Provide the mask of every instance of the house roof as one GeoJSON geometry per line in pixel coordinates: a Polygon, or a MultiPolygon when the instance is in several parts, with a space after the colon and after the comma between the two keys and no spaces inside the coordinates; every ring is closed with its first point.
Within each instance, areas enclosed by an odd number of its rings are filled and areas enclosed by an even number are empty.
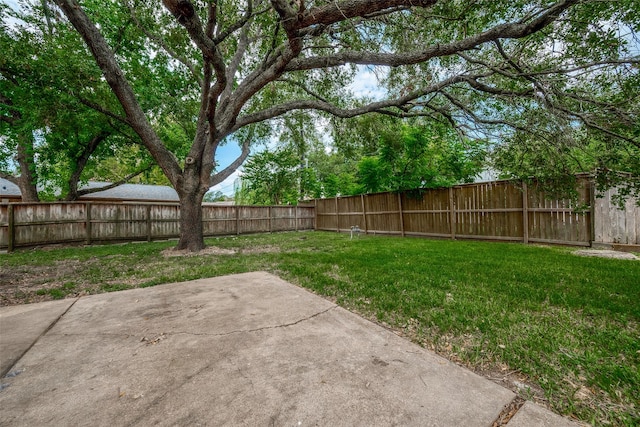
{"type": "Polygon", "coordinates": [[[0,178],[0,198],[10,198],[21,197],[21,192],[18,186],[11,182],[3,178],[0,178]]]}
{"type": "MultiPolygon", "coordinates": [[[[177,193],[172,187],[166,186],[139,184],[123,184],[114,188],[84,195],[78,198],[81,200],[119,200],[123,201],[174,202],[180,202],[177,193]]],[[[98,182],[92,181],[80,187],[81,190],[98,188],[110,185],[108,182],[98,182]]]]}
{"type": "MultiPolygon", "coordinates": [[[[84,195],[78,199],[88,201],[93,200],[126,201],[159,202],[180,202],[177,193],[172,187],[166,186],[139,184],[124,184],[114,188],[84,195]]],[[[0,198],[21,198],[21,192],[18,186],[5,179],[0,178],[0,198]]],[[[80,189],[91,189],[103,187],[110,185],[112,183],[91,181],[85,185],[80,186],[80,189]]]]}

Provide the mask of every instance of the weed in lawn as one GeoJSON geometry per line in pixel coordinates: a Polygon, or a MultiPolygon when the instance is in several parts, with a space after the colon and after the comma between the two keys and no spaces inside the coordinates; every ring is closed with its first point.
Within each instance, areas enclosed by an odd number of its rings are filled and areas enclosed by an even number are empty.
{"type": "Polygon", "coordinates": [[[75,283],[71,282],[68,282],[62,285],[61,290],[66,291],[71,291],[76,288],[76,287],[75,283]]]}
{"type": "Polygon", "coordinates": [[[59,289],[50,289],[48,292],[52,299],[56,300],[59,299],[63,299],[66,295],[66,294],[63,290],[59,289]]]}
{"type": "Polygon", "coordinates": [[[40,296],[49,296],[51,299],[56,300],[65,298],[68,294],[73,294],[76,287],[76,284],[72,282],[67,282],[58,287],[43,288],[35,290],[35,295],[40,296]]]}
{"type": "Polygon", "coordinates": [[[106,292],[110,292],[126,290],[132,288],[132,286],[124,284],[105,284],[100,287],[101,291],[106,292]]]}

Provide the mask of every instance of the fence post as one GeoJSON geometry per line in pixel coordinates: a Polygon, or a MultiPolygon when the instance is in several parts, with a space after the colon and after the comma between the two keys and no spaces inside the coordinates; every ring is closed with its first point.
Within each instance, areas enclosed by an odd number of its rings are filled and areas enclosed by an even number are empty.
{"type": "Polygon", "coordinates": [[[272,208],[270,205],[268,208],[269,226],[269,233],[273,232],[272,231],[272,208]]]}
{"type": "Polygon", "coordinates": [[[403,216],[402,202],[401,193],[398,193],[399,216],[400,221],[400,225],[401,237],[405,237],[404,223],[403,216]]]}
{"type": "Polygon", "coordinates": [[[366,207],[366,206],[363,193],[362,195],[361,193],[362,211],[363,213],[364,229],[365,234],[368,234],[367,222],[366,207]]]}
{"type": "Polygon", "coordinates": [[[235,205],[235,212],[236,230],[236,235],[240,235],[240,230],[239,211],[239,206],[237,205],[235,205]]]}
{"type": "Polygon", "coordinates": [[[339,221],[339,207],[338,196],[335,197],[336,216],[336,231],[339,232],[340,232],[339,221]]]}
{"type": "Polygon", "coordinates": [[[522,181],[522,203],[523,207],[522,211],[523,219],[522,217],[523,231],[523,243],[528,245],[529,241],[529,232],[528,225],[529,227],[528,216],[528,188],[526,182],[522,181]]]}
{"type": "Polygon", "coordinates": [[[317,221],[318,211],[317,213],[318,198],[314,199],[314,223],[313,225],[314,231],[317,231],[317,221]]]}
{"type": "Polygon", "coordinates": [[[590,227],[589,231],[590,233],[589,240],[589,246],[593,248],[593,244],[595,241],[595,228],[596,206],[595,184],[593,179],[590,177],[587,181],[587,185],[589,186],[589,192],[588,190],[589,200],[590,227]]]}
{"type": "Polygon", "coordinates": [[[450,226],[450,230],[451,240],[455,240],[456,221],[455,204],[454,191],[454,187],[449,187],[449,204],[450,226]]]}
{"type": "Polygon", "coordinates": [[[8,217],[8,247],[7,251],[11,253],[14,249],[15,243],[15,233],[14,210],[14,206],[9,202],[7,211],[8,217]]]}
{"type": "Polygon", "coordinates": [[[152,232],[151,211],[151,205],[147,205],[146,210],[147,237],[147,241],[150,242],[152,241],[152,232]]]}
{"type": "Polygon", "coordinates": [[[85,205],[86,217],[86,227],[85,225],[86,231],[86,243],[87,245],[91,245],[92,229],[91,207],[91,203],[89,202],[88,201],[85,205]]]}
{"type": "Polygon", "coordinates": [[[294,205],[294,209],[295,227],[295,231],[298,231],[298,205],[296,205],[295,207],[294,205]]]}

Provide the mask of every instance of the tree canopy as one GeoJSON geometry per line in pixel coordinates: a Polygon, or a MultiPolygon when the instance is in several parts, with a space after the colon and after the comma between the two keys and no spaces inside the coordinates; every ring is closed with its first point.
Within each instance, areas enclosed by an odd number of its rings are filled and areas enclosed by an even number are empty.
{"type": "MultiPolygon", "coordinates": [[[[629,151],[635,164],[640,135],[638,129],[638,41],[640,1],[561,0],[463,1],[413,0],[236,0],[214,1],[163,0],[162,4],[145,0],[124,0],[117,2],[55,0],[54,14],[61,11],[83,40],[119,105],[94,105],[98,110],[131,129],[178,193],[181,201],[181,237],[178,247],[197,250],[203,247],[200,203],[208,188],[228,176],[244,161],[253,142],[270,134],[274,121],[287,119],[295,111],[314,111],[326,117],[347,118],[373,113],[397,117],[422,117],[435,123],[446,123],[472,139],[485,139],[528,147],[531,140],[550,146],[580,146],[595,141],[629,151]],[[226,169],[216,170],[215,150],[231,139],[242,145],[242,155],[226,169]],[[366,98],[355,92],[349,84],[365,69],[377,75],[380,90],[366,98]],[[186,144],[171,139],[175,133],[165,131],[167,110],[182,127],[186,144]]],[[[87,55],[85,50],[75,50],[69,56],[87,55]]]]}

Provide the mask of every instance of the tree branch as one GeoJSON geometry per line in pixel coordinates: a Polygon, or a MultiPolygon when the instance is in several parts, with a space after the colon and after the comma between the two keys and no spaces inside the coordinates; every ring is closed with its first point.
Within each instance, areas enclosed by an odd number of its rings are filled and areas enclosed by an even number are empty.
{"type": "Polygon", "coordinates": [[[470,50],[482,44],[503,38],[508,39],[522,38],[535,33],[556,20],[558,16],[581,0],[561,0],[535,19],[528,22],[516,22],[501,24],[488,30],[455,42],[431,46],[424,50],[405,53],[383,53],[348,51],[326,56],[303,58],[297,58],[291,61],[286,68],[286,71],[297,71],[333,67],[349,64],[374,65],[395,67],[405,65],[411,65],[423,62],[436,57],[446,56],[470,50]]]}
{"type": "Polygon", "coordinates": [[[66,200],[76,200],[78,196],[78,191],[77,187],[82,173],[83,172],[90,157],[95,151],[99,145],[103,141],[111,134],[103,131],[91,139],[84,147],[80,155],[75,159],[75,167],[68,180],[69,188],[69,192],[67,195],[66,200]]]}
{"type": "Polygon", "coordinates": [[[246,159],[250,152],[250,144],[252,136],[250,133],[245,139],[242,146],[242,152],[234,162],[221,171],[213,175],[210,180],[210,186],[216,185],[222,182],[229,177],[232,173],[238,169],[246,159]]]}
{"type": "Polygon", "coordinates": [[[282,77],[276,80],[279,82],[282,82],[287,83],[293,86],[295,86],[301,89],[306,93],[314,98],[324,102],[329,103],[329,101],[325,98],[318,94],[310,90],[303,84],[297,81],[288,78],[284,78],[282,77]]]}
{"type": "Polygon", "coordinates": [[[400,8],[416,7],[420,7],[424,8],[432,6],[437,3],[437,0],[385,0],[381,1],[359,0],[341,1],[336,1],[330,2],[326,5],[312,8],[303,14],[298,25],[300,29],[318,25],[329,25],[356,17],[365,17],[373,15],[379,15],[385,11],[392,12],[396,11],[400,8]]]}
{"type": "Polygon", "coordinates": [[[478,77],[467,77],[463,79],[473,88],[481,92],[488,93],[493,95],[504,96],[514,96],[521,97],[530,96],[534,93],[533,89],[529,89],[521,91],[515,91],[506,89],[502,89],[497,87],[487,85],[478,81],[478,77]]]}
{"type": "MultiPolygon", "coordinates": [[[[187,31],[191,39],[198,47],[206,58],[210,60],[215,71],[217,80],[222,87],[226,86],[225,66],[224,59],[215,42],[206,34],[199,17],[192,3],[188,0],[162,0],[165,7],[173,14],[176,19],[187,31]]],[[[208,13],[215,13],[215,7],[214,10],[208,13]]]]}
{"type": "Polygon", "coordinates": [[[73,93],[69,93],[77,98],[80,103],[96,111],[114,119],[126,125],[131,127],[131,124],[127,118],[116,114],[96,103],[87,99],[77,96],[76,97],[73,93]]]}
{"type": "Polygon", "coordinates": [[[249,31],[249,26],[243,28],[238,39],[238,42],[236,50],[227,68],[227,84],[222,93],[221,94],[221,109],[224,109],[228,103],[232,93],[235,76],[240,66],[249,45],[249,39],[248,35],[249,31]]]}
{"type": "Polygon", "coordinates": [[[326,112],[336,117],[343,118],[349,118],[372,112],[381,112],[385,109],[392,107],[400,108],[411,101],[428,94],[438,92],[448,86],[464,81],[465,76],[454,76],[427,87],[417,90],[403,96],[392,99],[370,103],[363,106],[350,109],[346,109],[340,108],[328,102],[319,99],[313,100],[299,100],[287,102],[258,112],[241,117],[237,121],[233,129],[235,131],[246,125],[263,121],[282,115],[292,110],[301,110],[312,109],[326,112]]]}
{"type": "Polygon", "coordinates": [[[5,172],[0,171],[0,178],[6,179],[8,181],[16,185],[20,184],[19,183],[19,179],[13,175],[5,172]]]}
{"type": "Polygon", "coordinates": [[[82,189],[83,190],[78,190],[77,195],[78,198],[82,196],[112,189],[127,183],[132,179],[146,171],[150,170],[153,165],[149,165],[142,169],[132,173],[120,180],[110,184],[102,187],[82,189]]]}
{"type": "Polygon", "coordinates": [[[172,57],[189,69],[192,75],[201,87],[203,83],[202,76],[197,71],[196,66],[185,57],[179,54],[166,43],[164,39],[152,33],[144,27],[138,18],[133,7],[129,5],[129,9],[132,17],[138,28],[152,41],[156,43],[159,47],[163,49],[172,57]]]}
{"type": "Polygon", "coordinates": [[[236,31],[244,27],[249,21],[255,17],[267,12],[271,9],[269,8],[264,9],[255,13],[253,11],[253,0],[247,0],[247,9],[241,19],[232,24],[230,27],[216,35],[214,42],[216,45],[219,44],[236,31]]]}

